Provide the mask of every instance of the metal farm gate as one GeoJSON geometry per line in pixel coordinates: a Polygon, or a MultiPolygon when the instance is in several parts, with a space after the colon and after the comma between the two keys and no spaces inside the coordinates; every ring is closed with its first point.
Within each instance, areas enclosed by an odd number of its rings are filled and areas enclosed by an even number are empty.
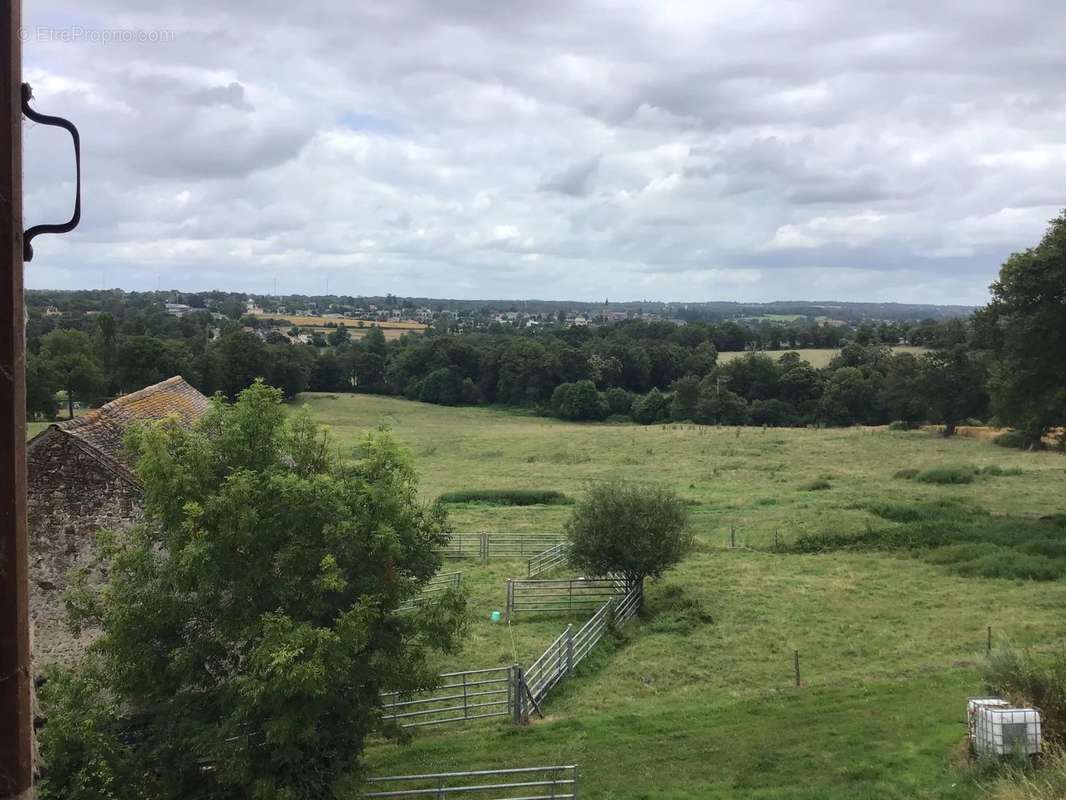
{"type": "Polygon", "coordinates": [[[546,579],[509,579],[506,584],[506,618],[508,622],[513,614],[524,613],[570,613],[593,612],[609,600],[627,591],[625,579],[614,577],[600,578],[546,579]]]}
{"type": "Polygon", "coordinates": [[[439,549],[439,553],[446,558],[474,558],[483,559],[528,558],[561,543],[563,539],[562,534],[546,533],[453,533],[447,545],[439,549]]]}
{"type": "Polygon", "coordinates": [[[434,689],[411,693],[388,692],[381,695],[383,719],[397,722],[401,727],[411,728],[497,717],[511,717],[517,720],[515,699],[519,670],[516,666],[469,670],[440,674],[442,683],[434,689]]]}
{"type": "Polygon", "coordinates": [[[579,796],[579,771],[576,765],[533,767],[384,777],[368,779],[367,783],[377,790],[365,793],[366,798],[426,798],[463,800],[476,798],[480,800],[576,800],[579,796]]]}

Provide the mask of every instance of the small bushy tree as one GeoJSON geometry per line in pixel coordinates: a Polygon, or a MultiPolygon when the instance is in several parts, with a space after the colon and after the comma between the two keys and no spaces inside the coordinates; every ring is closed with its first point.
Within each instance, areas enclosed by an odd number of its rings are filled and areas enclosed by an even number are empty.
{"type": "Polygon", "coordinates": [[[681,560],[691,547],[693,538],[689,525],[688,509],[676,493],[662,486],[637,485],[614,481],[590,485],[584,499],[576,505],[565,526],[565,531],[570,544],[570,564],[588,575],[602,576],[611,573],[619,573],[631,580],[640,580],[646,577],[657,577],[681,560]]]}
{"type": "Polygon", "coordinates": [[[670,415],[670,396],[661,392],[658,388],[654,388],[641,398],[635,399],[631,407],[631,418],[639,424],[648,425],[668,420],[670,415]]]}
{"type": "Polygon", "coordinates": [[[578,382],[559,384],[552,394],[551,403],[554,413],[562,419],[577,421],[603,420],[610,414],[610,408],[604,397],[600,394],[591,380],[583,380],[578,382]]]}

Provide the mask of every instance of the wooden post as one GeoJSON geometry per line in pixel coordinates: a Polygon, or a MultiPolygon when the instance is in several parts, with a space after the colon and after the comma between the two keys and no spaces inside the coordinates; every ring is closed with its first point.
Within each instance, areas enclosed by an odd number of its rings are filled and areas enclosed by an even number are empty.
{"type": "Polygon", "coordinates": [[[795,684],[796,687],[801,687],[800,661],[800,656],[797,649],[794,653],[795,684]]]}
{"type": "Polygon", "coordinates": [[[731,527],[730,536],[730,548],[736,548],[735,535],[735,527],[731,527]]]}
{"type": "Polygon", "coordinates": [[[513,602],[513,583],[512,579],[506,579],[506,593],[505,620],[509,625],[513,602]]]}
{"type": "Polygon", "coordinates": [[[0,0],[0,50],[4,68],[0,89],[0,293],[0,797],[24,797],[31,791],[33,764],[32,678],[31,673],[28,576],[28,535],[26,515],[26,440],[22,185],[20,0],[0,0]]]}
{"type": "Polygon", "coordinates": [[[992,648],[992,627],[988,625],[987,634],[987,647],[986,652],[990,655],[992,648]]]}

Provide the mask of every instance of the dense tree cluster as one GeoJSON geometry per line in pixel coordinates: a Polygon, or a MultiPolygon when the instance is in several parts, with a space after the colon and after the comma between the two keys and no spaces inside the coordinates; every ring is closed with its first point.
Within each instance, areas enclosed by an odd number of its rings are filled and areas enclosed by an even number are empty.
{"type": "Polygon", "coordinates": [[[33,311],[29,323],[28,399],[32,415],[51,418],[56,412],[56,390],[91,404],[180,372],[206,394],[220,392],[232,398],[259,376],[291,398],[304,390],[384,393],[442,405],[496,404],[532,407],[570,421],[595,421],[624,416],[644,425],[678,419],[710,424],[787,426],[936,422],[951,433],[959,422],[974,417],[1017,427],[1030,445],[1066,420],[1065,362],[1066,217],[1059,217],[1038,246],[1010,257],[993,288],[993,302],[968,319],[889,320],[842,325],[814,319],[734,319],[688,322],[631,320],[589,327],[550,324],[520,329],[495,322],[479,330],[454,333],[437,324],[424,334],[387,342],[380,329],[370,328],[362,339],[339,327],[304,344],[293,344],[285,329],[261,318],[241,318],[242,307],[231,295],[185,297],[189,305],[213,305],[178,318],[166,315],[158,298],[95,292],[56,318],[33,311]],[[790,350],[841,347],[830,366],[817,369],[790,350]],[[903,343],[931,348],[928,354],[893,353],[892,347],[903,343]],[[719,359],[719,353],[747,351],[741,358],[719,359]]]}

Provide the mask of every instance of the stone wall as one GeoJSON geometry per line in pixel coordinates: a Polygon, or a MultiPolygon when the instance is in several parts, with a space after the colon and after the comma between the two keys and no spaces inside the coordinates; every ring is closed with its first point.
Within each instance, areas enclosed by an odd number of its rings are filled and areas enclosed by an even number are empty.
{"type": "Polygon", "coordinates": [[[125,530],[139,519],[140,490],[128,473],[94,454],[83,444],[61,431],[49,429],[34,441],[28,455],[28,498],[31,613],[34,633],[34,671],[49,663],[69,664],[77,660],[93,636],[90,630],[76,637],[66,628],[63,595],[67,582],[67,573],[73,567],[88,563],[94,547],[96,532],[102,529],[125,530]]]}

